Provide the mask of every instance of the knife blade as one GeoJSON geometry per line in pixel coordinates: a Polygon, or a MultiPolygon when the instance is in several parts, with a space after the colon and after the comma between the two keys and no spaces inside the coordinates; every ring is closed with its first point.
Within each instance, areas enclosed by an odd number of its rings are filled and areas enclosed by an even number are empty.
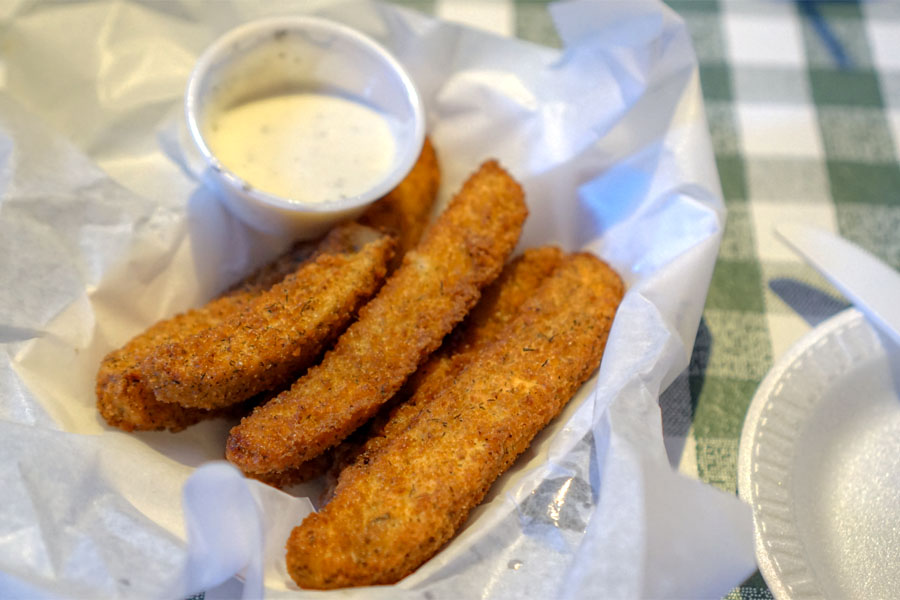
{"type": "Polygon", "coordinates": [[[786,243],[820,273],[867,317],[871,323],[891,338],[896,344],[900,345],[900,274],[877,258],[855,244],[830,232],[807,225],[790,223],[776,225],[775,231],[786,243]]]}

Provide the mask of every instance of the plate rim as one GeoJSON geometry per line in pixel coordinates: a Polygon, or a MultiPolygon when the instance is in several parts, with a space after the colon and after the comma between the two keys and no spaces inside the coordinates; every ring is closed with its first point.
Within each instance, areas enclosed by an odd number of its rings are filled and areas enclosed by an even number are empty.
{"type": "MultiPolygon", "coordinates": [[[[760,425],[761,417],[778,385],[783,381],[786,374],[798,361],[815,350],[818,343],[841,329],[857,326],[863,326],[869,329],[877,340],[875,330],[867,321],[863,313],[854,307],[850,306],[822,322],[800,337],[781,357],[776,360],[756,390],[747,411],[741,433],[738,450],[738,496],[750,506],[753,515],[755,552],[759,571],[777,600],[789,600],[793,598],[764,543],[763,536],[758,526],[758,513],[754,505],[752,494],[752,474],[754,442],[760,425]]],[[[808,573],[812,576],[812,571],[804,559],[808,573]]]]}

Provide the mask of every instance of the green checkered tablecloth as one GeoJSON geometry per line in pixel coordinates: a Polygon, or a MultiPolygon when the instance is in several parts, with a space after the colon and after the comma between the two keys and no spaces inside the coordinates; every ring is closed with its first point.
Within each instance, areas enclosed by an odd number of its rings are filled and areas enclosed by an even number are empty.
{"type": "MultiPolygon", "coordinates": [[[[900,2],[670,0],[668,4],[684,18],[693,38],[700,65],[701,83],[728,214],[725,233],[690,365],[662,397],[665,432],[680,470],[736,494],[738,444],[744,417],[755,390],[776,359],[813,326],[847,306],[840,295],[773,236],[775,223],[796,220],[836,231],[900,269],[900,2]]],[[[439,16],[551,46],[559,46],[544,0],[413,1],[402,4],[439,16]]],[[[730,594],[729,598],[768,598],[772,596],[758,573],[730,594]]]]}
{"type": "MultiPolygon", "coordinates": [[[[672,462],[681,472],[736,494],[739,435],[753,394],[769,369],[800,336],[848,305],[842,297],[773,236],[773,225],[787,221],[811,223],[840,233],[900,268],[900,0],[857,2],[846,0],[668,0],[671,7],[683,17],[695,43],[705,104],[728,213],[726,229],[689,366],[661,396],[663,426],[672,462]]],[[[394,0],[397,4],[454,21],[551,46],[560,45],[544,0],[394,0]]],[[[119,64],[106,64],[101,53],[86,72],[74,67],[78,62],[65,55],[66,79],[61,85],[54,77],[19,77],[18,83],[47,102],[41,109],[53,114],[61,96],[84,79],[91,81],[90,69],[153,69],[163,64],[139,62],[140,53],[119,64]]],[[[17,39],[0,28],[0,85],[17,74],[1,60],[27,35],[41,30],[24,28],[17,39]]],[[[772,597],[758,573],[731,592],[727,598],[759,599],[772,597]]],[[[31,1],[0,0],[0,15],[38,12],[31,1]]],[[[239,593],[240,584],[233,580],[224,587],[195,597],[209,600],[239,593]]],[[[76,115],[84,133],[102,112],[98,101],[95,112],[76,115]]],[[[81,26],[66,13],[49,31],[81,26]]],[[[181,19],[201,18],[192,11],[199,3],[178,9],[181,19]]],[[[76,10],[89,22],[95,3],[85,2],[76,10]]],[[[172,44],[173,63],[190,54],[172,44]]],[[[54,53],[27,57],[37,61],[58,60],[54,53]]],[[[237,9],[223,15],[222,22],[240,17],[240,2],[237,9]]],[[[147,93],[125,86],[125,98],[147,93]]],[[[56,1],[50,14],[68,4],[56,1]]],[[[103,36],[115,34],[111,28],[102,30],[103,36]]],[[[162,29],[165,19],[153,24],[162,29]]],[[[633,0],[599,0],[627,3],[633,0]]]]}

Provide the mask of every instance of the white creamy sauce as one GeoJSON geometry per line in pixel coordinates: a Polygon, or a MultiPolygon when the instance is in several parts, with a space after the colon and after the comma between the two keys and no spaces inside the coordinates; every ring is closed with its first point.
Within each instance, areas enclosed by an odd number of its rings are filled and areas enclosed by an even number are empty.
{"type": "Polygon", "coordinates": [[[254,188],[293,201],[307,203],[327,202],[354,196],[374,186],[387,174],[394,160],[396,145],[388,120],[377,111],[358,102],[333,95],[303,92],[270,96],[220,110],[211,109],[204,123],[204,136],[211,150],[227,168],[254,188]]]}

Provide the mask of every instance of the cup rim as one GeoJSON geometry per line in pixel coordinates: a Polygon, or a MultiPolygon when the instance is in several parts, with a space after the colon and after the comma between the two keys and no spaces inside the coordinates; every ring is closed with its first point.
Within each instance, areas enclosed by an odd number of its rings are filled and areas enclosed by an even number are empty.
{"type": "Polygon", "coordinates": [[[189,134],[207,164],[207,169],[211,169],[239,194],[250,197],[254,201],[278,210],[299,213],[341,213],[364,206],[382,197],[399,184],[414,166],[424,144],[425,132],[424,106],[417,89],[407,71],[386,48],[364,33],[341,23],[320,17],[307,15],[296,15],[264,18],[247,22],[228,31],[216,39],[201,53],[190,74],[185,94],[184,110],[189,134]],[[225,166],[210,149],[202,132],[198,118],[200,106],[199,95],[204,77],[216,60],[223,56],[230,46],[243,39],[278,29],[323,31],[342,36],[361,46],[384,62],[400,81],[412,111],[412,133],[407,137],[411,142],[398,149],[400,155],[393,168],[375,185],[362,193],[343,198],[312,203],[284,198],[255,187],[225,166]]]}

